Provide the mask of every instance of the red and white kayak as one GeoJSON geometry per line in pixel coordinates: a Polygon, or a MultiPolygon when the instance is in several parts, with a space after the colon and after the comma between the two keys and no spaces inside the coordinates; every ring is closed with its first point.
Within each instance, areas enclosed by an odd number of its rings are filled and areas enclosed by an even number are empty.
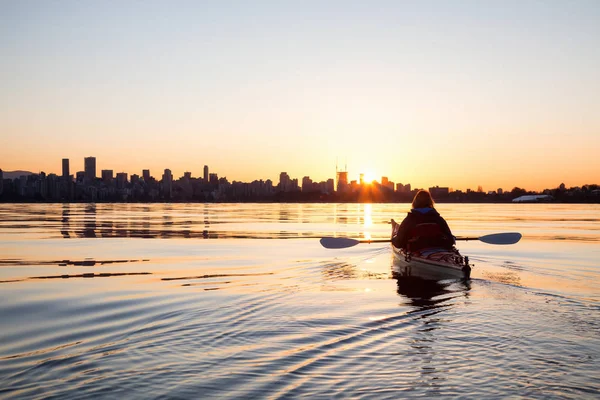
{"type": "Polygon", "coordinates": [[[456,249],[452,250],[438,249],[425,249],[419,252],[412,252],[408,253],[401,249],[397,248],[392,244],[393,256],[393,273],[399,276],[413,276],[431,280],[456,279],[470,279],[471,266],[467,257],[463,257],[456,249]]]}

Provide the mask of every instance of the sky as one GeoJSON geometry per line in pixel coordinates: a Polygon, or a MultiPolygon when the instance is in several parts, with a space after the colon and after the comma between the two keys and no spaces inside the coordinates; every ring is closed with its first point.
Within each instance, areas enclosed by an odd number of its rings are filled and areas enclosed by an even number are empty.
{"type": "Polygon", "coordinates": [[[166,167],[178,178],[187,170],[200,177],[204,165],[233,182],[268,178],[277,183],[282,170],[300,180],[306,175],[317,181],[335,177],[336,167],[348,170],[349,179],[387,177],[392,181],[425,188],[436,185],[460,189],[509,190],[516,186],[530,190],[600,183],[600,1],[296,1],[135,1],[1,0],[0,5],[0,169],[61,173],[61,158],[71,159],[71,172],[83,170],[83,157],[96,156],[97,168],[139,174],[146,168],[158,179],[166,167]]]}

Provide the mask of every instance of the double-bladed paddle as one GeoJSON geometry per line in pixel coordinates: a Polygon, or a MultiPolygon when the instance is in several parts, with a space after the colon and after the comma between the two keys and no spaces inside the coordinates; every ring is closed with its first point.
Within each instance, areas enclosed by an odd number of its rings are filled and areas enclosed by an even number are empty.
{"type": "MultiPolygon", "coordinates": [[[[522,235],[516,232],[509,232],[507,233],[503,233],[491,234],[478,237],[460,237],[454,238],[458,241],[478,240],[488,244],[501,245],[508,245],[517,243],[521,239],[522,235]]],[[[358,244],[365,243],[387,243],[391,242],[391,239],[360,240],[342,237],[324,237],[319,240],[322,246],[329,249],[339,249],[352,247],[358,244]]]]}

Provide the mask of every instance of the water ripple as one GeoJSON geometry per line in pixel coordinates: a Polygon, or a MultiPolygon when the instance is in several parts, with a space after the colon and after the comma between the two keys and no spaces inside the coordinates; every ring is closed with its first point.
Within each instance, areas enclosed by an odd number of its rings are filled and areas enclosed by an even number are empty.
{"type": "Polygon", "coordinates": [[[409,277],[393,277],[388,245],[368,245],[333,252],[320,247],[317,240],[289,240],[317,236],[322,232],[351,237],[387,237],[389,227],[382,222],[403,210],[407,205],[142,205],[0,205],[0,278],[4,283],[0,295],[0,397],[5,398],[260,398],[395,398],[424,397],[471,398],[592,398],[600,393],[600,303],[597,268],[598,210],[594,208],[526,208],[509,205],[443,205],[454,230],[484,234],[492,229],[527,232],[519,245],[504,247],[472,242],[461,244],[461,250],[475,262],[472,281],[426,281],[409,277]],[[246,240],[242,238],[278,238],[282,240],[246,240]]]}

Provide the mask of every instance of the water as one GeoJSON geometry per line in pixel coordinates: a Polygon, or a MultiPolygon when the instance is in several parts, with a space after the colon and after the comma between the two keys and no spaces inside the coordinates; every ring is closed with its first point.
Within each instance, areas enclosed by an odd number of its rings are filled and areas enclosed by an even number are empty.
{"type": "Polygon", "coordinates": [[[221,397],[398,398],[434,396],[456,398],[598,398],[600,388],[600,205],[444,205],[437,206],[457,237],[516,231],[525,235],[517,245],[495,246],[477,242],[459,242],[460,249],[474,264],[471,281],[416,282],[392,278],[390,249],[384,244],[365,244],[342,250],[323,250],[316,238],[333,235],[375,239],[389,237],[389,218],[402,219],[407,204],[76,204],[70,205],[0,204],[0,398],[182,398],[221,397]]]}

